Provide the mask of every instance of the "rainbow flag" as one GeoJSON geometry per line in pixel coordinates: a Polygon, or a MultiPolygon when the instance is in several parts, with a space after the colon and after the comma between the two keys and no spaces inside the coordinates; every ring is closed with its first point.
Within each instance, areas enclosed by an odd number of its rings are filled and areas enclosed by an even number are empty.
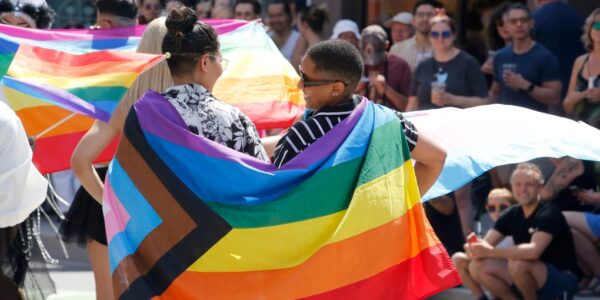
{"type": "MultiPolygon", "coordinates": [[[[38,30],[0,25],[0,76],[5,75],[3,89],[7,102],[19,115],[29,136],[37,137],[33,161],[42,173],[49,173],[68,169],[71,154],[83,135],[90,127],[95,119],[107,121],[119,101],[137,74],[158,61],[146,55],[133,53],[139,42],[144,26],[106,30],[38,30]],[[149,64],[143,65],[144,58],[151,60],[149,64]],[[116,50],[128,52],[109,52],[105,50],[116,50]]],[[[298,76],[283,57],[258,23],[235,20],[208,20],[220,35],[223,56],[231,61],[228,68],[215,87],[214,94],[224,101],[239,107],[253,120],[259,129],[268,128],[287,127],[303,109],[304,104],[301,92],[296,87],[298,76]]],[[[108,162],[113,156],[116,146],[116,140],[96,159],[96,163],[108,162]]]]}
{"type": "Polygon", "coordinates": [[[116,297],[120,299],[274,299],[310,298],[321,299],[420,299],[459,284],[460,279],[446,252],[427,221],[422,208],[409,150],[398,119],[392,111],[364,100],[349,117],[279,170],[272,165],[192,134],[175,109],[157,93],[148,92],[134,107],[127,118],[123,135],[115,158],[110,165],[104,192],[104,211],[112,277],[116,297]]]}

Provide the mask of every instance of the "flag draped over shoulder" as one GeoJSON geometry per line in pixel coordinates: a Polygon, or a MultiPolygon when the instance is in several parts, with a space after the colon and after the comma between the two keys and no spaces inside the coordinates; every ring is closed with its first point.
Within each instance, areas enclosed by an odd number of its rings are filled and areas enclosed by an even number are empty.
{"type": "Polygon", "coordinates": [[[199,299],[368,298],[419,299],[459,284],[461,280],[425,217],[421,204],[409,150],[398,119],[393,112],[364,99],[350,116],[279,170],[272,165],[190,133],[175,109],[159,93],[147,92],[129,114],[115,159],[111,162],[104,192],[104,209],[112,277],[116,296],[121,299],[145,299],[155,297],[167,299],[199,299]]]}
{"type": "MultiPolygon", "coordinates": [[[[37,138],[33,161],[43,174],[68,169],[71,154],[84,133],[89,129],[94,120],[108,121],[117,104],[138,74],[162,60],[157,55],[134,53],[145,26],[105,30],[36,30],[0,25],[0,73],[3,77],[3,92],[8,103],[23,121],[27,134],[37,138]]],[[[243,110],[259,128],[286,128],[304,108],[303,96],[297,87],[298,76],[267,35],[260,24],[237,20],[206,20],[218,32],[223,56],[231,62],[213,91],[218,98],[243,110]]],[[[114,156],[116,142],[111,145],[96,159],[96,163],[107,162],[114,156]]]]}

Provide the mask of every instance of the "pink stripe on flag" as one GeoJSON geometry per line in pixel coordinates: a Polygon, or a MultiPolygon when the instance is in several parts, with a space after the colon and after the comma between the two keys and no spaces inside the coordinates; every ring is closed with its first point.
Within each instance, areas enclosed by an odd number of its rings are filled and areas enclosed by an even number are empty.
{"type": "Polygon", "coordinates": [[[108,244],[116,234],[125,230],[127,224],[131,218],[129,214],[123,206],[120,201],[114,193],[108,181],[106,181],[105,184],[103,198],[103,213],[105,220],[106,233],[107,237],[108,244]]]}

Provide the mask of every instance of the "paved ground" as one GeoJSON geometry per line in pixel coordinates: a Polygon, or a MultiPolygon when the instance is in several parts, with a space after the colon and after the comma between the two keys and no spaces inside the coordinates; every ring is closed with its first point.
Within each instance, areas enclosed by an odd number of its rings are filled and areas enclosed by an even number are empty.
{"type": "MultiPolygon", "coordinates": [[[[57,238],[50,225],[46,222],[42,227],[42,233],[43,239],[51,254],[60,261],[58,265],[48,265],[52,279],[54,280],[57,288],[57,294],[50,297],[48,300],[95,300],[93,275],[87,257],[87,253],[85,250],[73,245],[66,245],[70,259],[65,259],[57,238]]],[[[474,300],[467,289],[453,289],[430,298],[430,300],[474,300]]],[[[575,298],[578,299],[600,300],[600,298],[575,298]]]]}

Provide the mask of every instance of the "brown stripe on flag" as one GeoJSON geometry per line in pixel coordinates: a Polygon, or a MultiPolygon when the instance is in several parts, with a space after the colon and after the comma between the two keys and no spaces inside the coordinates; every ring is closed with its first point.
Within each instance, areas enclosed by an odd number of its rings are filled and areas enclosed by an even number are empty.
{"type": "Polygon", "coordinates": [[[112,275],[114,295],[118,298],[131,283],[148,273],[158,260],[195,228],[196,224],[170,193],[139,153],[132,145],[128,138],[124,136],[121,140],[116,157],[119,162],[132,181],[162,220],[162,223],[146,236],[133,254],[129,255],[120,262],[112,275]]]}

